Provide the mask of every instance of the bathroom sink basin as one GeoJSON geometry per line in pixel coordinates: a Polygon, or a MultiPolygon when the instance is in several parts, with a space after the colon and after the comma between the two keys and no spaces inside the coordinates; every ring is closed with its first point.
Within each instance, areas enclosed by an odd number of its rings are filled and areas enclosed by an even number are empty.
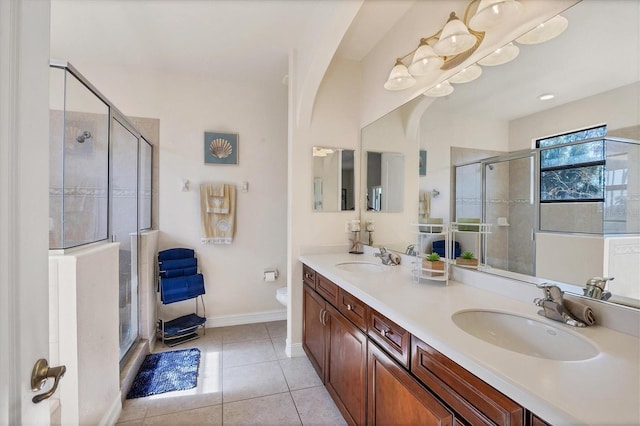
{"type": "Polygon", "coordinates": [[[386,266],[380,263],[376,263],[363,261],[352,261],[348,262],[344,262],[338,263],[335,266],[339,269],[349,272],[379,272],[385,270],[386,266]]]}
{"type": "Polygon", "coordinates": [[[544,322],[504,312],[485,310],[464,310],[452,314],[452,320],[459,328],[475,337],[505,349],[527,355],[545,359],[564,361],[577,361],[589,359],[595,357],[599,352],[596,347],[580,335],[550,325],[544,322]]]}

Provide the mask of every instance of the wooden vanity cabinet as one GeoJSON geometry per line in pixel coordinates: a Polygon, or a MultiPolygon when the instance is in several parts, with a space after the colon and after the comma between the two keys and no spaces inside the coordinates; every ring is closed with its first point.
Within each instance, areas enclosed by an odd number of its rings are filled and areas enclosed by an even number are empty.
{"type": "Polygon", "coordinates": [[[434,396],[420,385],[418,381],[383,351],[370,341],[368,351],[368,400],[367,425],[434,425],[445,426],[454,424],[454,415],[434,396]]]}
{"type": "Polygon", "coordinates": [[[338,308],[341,313],[358,327],[362,330],[366,332],[367,328],[367,317],[369,309],[368,305],[367,305],[349,293],[341,288],[339,288],[338,297],[338,308]]]}
{"type": "Polygon", "coordinates": [[[524,408],[475,376],[416,337],[412,336],[411,372],[455,411],[457,416],[463,423],[473,425],[524,425],[525,413],[524,408]]]}
{"type": "Polygon", "coordinates": [[[307,283],[303,284],[303,349],[347,422],[352,425],[364,425],[366,421],[366,389],[367,335],[348,319],[334,306],[338,299],[337,286],[317,273],[316,278],[317,288],[322,288],[322,293],[332,299],[327,300],[311,287],[307,283]]]}
{"type": "Polygon", "coordinates": [[[325,372],[325,386],[348,423],[352,425],[364,425],[366,420],[367,370],[367,336],[336,309],[328,304],[327,309],[329,315],[326,326],[328,327],[328,345],[327,366],[325,372]]]}
{"type": "Polygon", "coordinates": [[[310,362],[323,382],[325,384],[325,363],[327,355],[326,345],[328,330],[325,326],[326,318],[326,301],[318,294],[306,282],[303,286],[303,349],[307,355],[310,362]]]}
{"type": "Polygon", "coordinates": [[[375,341],[405,368],[409,370],[410,346],[410,333],[385,316],[373,309],[369,307],[368,328],[368,334],[371,339],[375,341]]]}

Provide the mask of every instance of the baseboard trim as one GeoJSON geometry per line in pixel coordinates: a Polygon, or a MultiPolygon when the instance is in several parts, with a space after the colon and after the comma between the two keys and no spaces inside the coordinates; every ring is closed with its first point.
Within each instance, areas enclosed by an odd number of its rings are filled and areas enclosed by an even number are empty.
{"type": "Polygon", "coordinates": [[[218,317],[207,317],[206,327],[219,327],[239,325],[285,320],[287,319],[287,310],[277,310],[275,311],[267,311],[249,314],[224,316],[218,317]]]}
{"type": "Polygon", "coordinates": [[[305,353],[301,343],[291,344],[289,343],[287,338],[286,348],[286,352],[287,356],[291,358],[295,357],[306,356],[306,353],[305,353]]]}
{"type": "Polygon", "coordinates": [[[121,392],[118,392],[109,409],[103,416],[98,424],[101,426],[115,425],[120,417],[122,410],[122,397],[121,392]]]}

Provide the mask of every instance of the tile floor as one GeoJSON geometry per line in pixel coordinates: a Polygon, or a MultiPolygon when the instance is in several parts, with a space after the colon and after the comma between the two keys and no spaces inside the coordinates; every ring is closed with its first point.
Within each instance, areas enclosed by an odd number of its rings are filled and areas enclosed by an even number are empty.
{"type": "Polygon", "coordinates": [[[273,322],[207,329],[206,334],[199,339],[168,349],[159,342],[156,346],[156,352],[196,347],[202,350],[197,387],[189,390],[173,392],[142,398],[125,400],[118,425],[340,425],[346,424],[306,356],[287,358],[285,353],[286,321],[273,322]]]}

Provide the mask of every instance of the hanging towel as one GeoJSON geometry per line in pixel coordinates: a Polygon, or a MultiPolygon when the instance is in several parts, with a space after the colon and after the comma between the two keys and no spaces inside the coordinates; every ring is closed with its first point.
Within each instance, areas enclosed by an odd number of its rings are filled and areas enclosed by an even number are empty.
{"type": "Polygon", "coordinates": [[[212,184],[207,188],[206,209],[207,213],[229,214],[229,192],[226,184],[212,184]]]}
{"type": "Polygon", "coordinates": [[[235,235],[235,212],[236,190],[235,186],[230,184],[216,184],[210,183],[200,185],[201,205],[201,214],[203,235],[201,239],[201,244],[231,244],[235,235]],[[221,213],[209,212],[207,207],[209,194],[214,194],[214,188],[220,185],[224,186],[224,193],[228,199],[228,206],[227,213],[221,213]]]}

